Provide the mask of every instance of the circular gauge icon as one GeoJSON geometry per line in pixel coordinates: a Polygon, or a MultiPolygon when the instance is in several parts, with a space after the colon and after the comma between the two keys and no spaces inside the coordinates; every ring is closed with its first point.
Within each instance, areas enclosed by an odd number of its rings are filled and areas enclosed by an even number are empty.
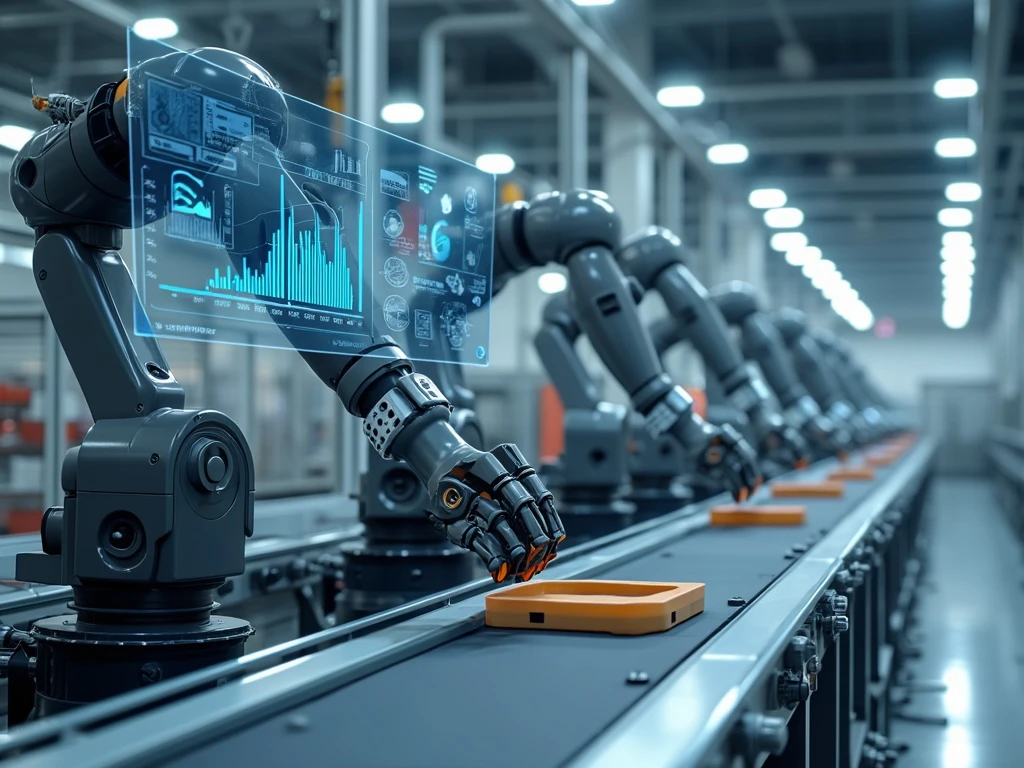
{"type": "Polygon", "coordinates": [[[408,269],[405,263],[400,259],[396,257],[389,257],[385,262],[383,268],[385,279],[390,286],[397,288],[403,287],[408,283],[409,277],[408,269]]]}
{"type": "Polygon", "coordinates": [[[407,303],[401,296],[393,295],[384,300],[383,311],[385,322],[390,329],[396,332],[404,331],[410,323],[409,308],[407,303]]]}
{"type": "Polygon", "coordinates": [[[385,215],[383,221],[383,227],[386,235],[390,238],[396,238],[400,236],[404,229],[404,222],[400,214],[395,209],[390,209],[385,215]]]}
{"type": "Polygon", "coordinates": [[[476,212],[478,203],[478,196],[477,191],[474,187],[470,186],[465,189],[464,202],[466,212],[471,214],[476,212]]]}
{"type": "Polygon", "coordinates": [[[442,263],[448,260],[451,252],[451,243],[450,239],[446,233],[448,223],[445,219],[441,219],[432,226],[430,242],[432,255],[437,262],[442,263]]]}

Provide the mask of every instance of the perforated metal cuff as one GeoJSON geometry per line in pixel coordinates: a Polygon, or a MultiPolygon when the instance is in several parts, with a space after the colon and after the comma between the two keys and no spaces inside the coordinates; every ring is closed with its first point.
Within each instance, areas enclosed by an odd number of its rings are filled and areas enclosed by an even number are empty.
{"type": "Polygon", "coordinates": [[[414,372],[400,378],[395,386],[378,401],[364,420],[364,432],[376,451],[384,458],[390,458],[390,448],[402,430],[425,413],[437,407],[444,407],[450,412],[454,408],[428,376],[414,372]]]}
{"type": "Polygon", "coordinates": [[[659,436],[671,430],[682,417],[689,417],[692,411],[692,400],[682,388],[675,385],[645,416],[645,426],[652,435],[659,436]]]}

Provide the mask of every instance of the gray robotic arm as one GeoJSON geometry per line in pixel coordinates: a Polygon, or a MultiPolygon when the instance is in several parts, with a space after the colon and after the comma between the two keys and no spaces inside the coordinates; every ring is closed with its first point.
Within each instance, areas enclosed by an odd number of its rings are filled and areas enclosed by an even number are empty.
{"type": "Polygon", "coordinates": [[[854,365],[848,356],[844,356],[839,350],[840,342],[831,332],[818,331],[811,335],[821,348],[826,361],[837,372],[837,376],[849,399],[858,409],[865,422],[869,424],[879,437],[891,428],[865,383],[864,373],[858,366],[854,365]]]}
{"type": "Polygon", "coordinates": [[[820,347],[807,331],[806,315],[798,310],[787,307],[774,313],[771,319],[791,354],[795,369],[809,392],[827,416],[835,423],[848,429],[858,444],[865,444],[871,440],[871,429],[855,408],[844,395],[842,387],[835,372],[828,364],[820,347]]]}
{"type": "Polygon", "coordinates": [[[785,422],[776,409],[773,396],[755,366],[745,362],[720,311],[710,298],[705,288],[686,267],[683,261],[683,248],[678,238],[666,229],[654,227],[625,240],[615,257],[626,274],[636,279],[644,290],[656,290],[662,297],[672,317],[679,326],[682,338],[690,342],[702,357],[709,377],[714,377],[720,382],[729,404],[747,416],[750,431],[762,457],[790,466],[807,463],[807,444],[795,428],[785,422]]]}
{"type": "Polygon", "coordinates": [[[615,261],[612,250],[619,240],[620,226],[616,212],[601,194],[584,191],[543,194],[529,203],[519,203],[499,209],[496,232],[495,283],[499,285],[506,275],[553,262],[566,265],[569,275],[569,299],[573,315],[608,369],[628,394],[634,407],[645,419],[646,428],[654,435],[668,434],[678,441],[703,471],[723,481],[739,499],[745,499],[760,480],[754,452],[732,427],[715,428],[694,414],[692,399],[665,374],[639,317],[633,292],[615,261]]]}
{"type": "Polygon", "coordinates": [[[812,445],[829,453],[843,450],[849,447],[850,435],[825,416],[798,377],[785,344],[777,328],[761,310],[752,287],[745,283],[733,281],[712,291],[712,298],[728,324],[739,329],[742,349],[746,358],[757,363],[782,406],[785,420],[799,430],[812,445]]]}

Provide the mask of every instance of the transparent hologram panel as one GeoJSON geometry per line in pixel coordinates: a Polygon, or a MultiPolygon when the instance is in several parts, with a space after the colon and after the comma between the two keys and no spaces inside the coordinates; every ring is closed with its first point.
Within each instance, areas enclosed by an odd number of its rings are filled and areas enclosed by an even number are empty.
{"type": "Polygon", "coordinates": [[[135,271],[143,312],[136,312],[135,333],[162,337],[345,354],[357,354],[384,335],[392,337],[412,359],[479,364],[488,363],[495,193],[495,177],[456,159],[280,92],[263,72],[214,52],[192,57],[156,41],[143,40],[129,33],[129,114],[135,271]]]}

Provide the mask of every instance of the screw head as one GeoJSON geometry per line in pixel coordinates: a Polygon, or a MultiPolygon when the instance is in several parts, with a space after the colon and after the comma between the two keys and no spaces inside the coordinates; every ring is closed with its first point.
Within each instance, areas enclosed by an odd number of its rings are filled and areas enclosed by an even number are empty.
{"type": "Polygon", "coordinates": [[[48,274],[46,270],[40,270],[38,274],[38,279],[42,281],[47,279],[48,274]]]}
{"type": "Polygon", "coordinates": [[[143,686],[152,684],[162,680],[163,672],[161,665],[155,662],[146,662],[140,669],[140,682],[143,686]]]}
{"type": "Polygon", "coordinates": [[[159,454],[155,453],[153,453],[150,457],[150,463],[155,465],[155,464],[159,462],[160,458],[159,454]]]}

